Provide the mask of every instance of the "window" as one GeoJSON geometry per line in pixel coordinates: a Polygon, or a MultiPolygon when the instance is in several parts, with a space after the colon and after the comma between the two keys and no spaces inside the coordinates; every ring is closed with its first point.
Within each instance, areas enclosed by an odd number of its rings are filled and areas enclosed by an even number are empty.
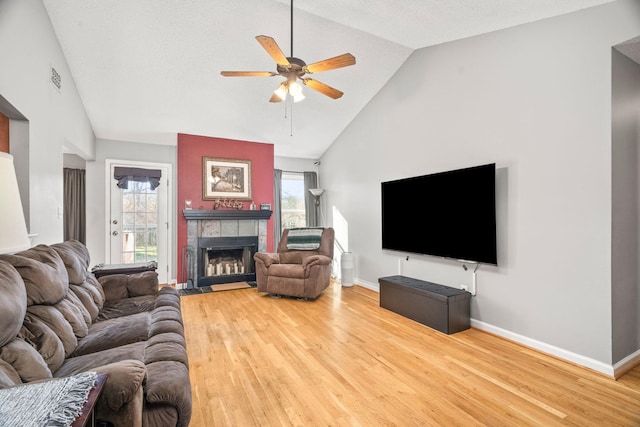
{"type": "Polygon", "coordinates": [[[157,245],[158,219],[157,189],[151,190],[148,182],[129,181],[127,189],[122,190],[122,263],[131,263],[146,262],[157,259],[157,245]]]}
{"type": "Polygon", "coordinates": [[[305,200],[304,187],[304,177],[303,173],[289,172],[283,172],[282,176],[281,195],[281,224],[283,228],[306,227],[306,222],[305,200]]]}

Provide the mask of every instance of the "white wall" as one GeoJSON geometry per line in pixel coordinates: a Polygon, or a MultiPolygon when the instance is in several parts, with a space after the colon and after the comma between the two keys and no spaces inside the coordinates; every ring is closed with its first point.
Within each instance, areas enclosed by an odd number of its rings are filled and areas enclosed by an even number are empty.
{"type": "Polygon", "coordinates": [[[53,243],[63,240],[63,224],[61,215],[63,203],[63,145],[86,158],[94,156],[94,137],[90,124],[43,4],[38,0],[2,0],[0,4],[0,55],[2,62],[0,69],[0,94],[28,120],[28,138],[20,138],[29,148],[17,147],[21,158],[15,157],[16,168],[28,169],[28,191],[24,191],[23,197],[28,198],[27,205],[29,232],[39,234],[33,243],[53,243]],[[55,68],[62,78],[62,90],[58,91],[50,82],[51,67],[55,68]]]}
{"type": "MultiPolygon", "coordinates": [[[[388,180],[493,162],[497,163],[498,233],[498,267],[482,266],[478,274],[478,292],[471,302],[474,324],[605,372],[612,364],[611,261],[611,46],[640,34],[640,2],[621,1],[567,15],[416,51],[390,81],[332,145],[322,158],[325,199],[347,221],[350,247],[355,256],[356,281],[377,288],[377,278],[398,273],[398,261],[407,254],[381,250],[380,182],[388,180]]],[[[459,264],[432,257],[412,255],[403,265],[405,275],[453,286],[470,285],[471,274],[463,271],[459,264]]],[[[407,202],[407,209],[438,209],[420,196],[407,202]]]]}

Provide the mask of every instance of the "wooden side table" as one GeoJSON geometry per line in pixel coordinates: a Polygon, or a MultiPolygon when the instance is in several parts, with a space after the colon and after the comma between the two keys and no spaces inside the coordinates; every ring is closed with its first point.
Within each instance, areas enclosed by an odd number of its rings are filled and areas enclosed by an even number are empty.
{"type": "Polygon", "coordinates": [[[90,391],[81,413],[74,421],[71,425],[71,427],[81,427],[88,426],[95,427],[95,416],[94,411],[97,401],[102,393],[108,374],[98,374],[95,385],[90,391]]]}

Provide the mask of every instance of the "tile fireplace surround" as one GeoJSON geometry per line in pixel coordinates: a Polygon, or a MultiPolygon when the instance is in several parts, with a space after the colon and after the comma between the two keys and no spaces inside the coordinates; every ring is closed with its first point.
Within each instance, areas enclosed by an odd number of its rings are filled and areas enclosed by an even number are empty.
{"type": "Polygon", "coordinates": [[[191,260],[187,262],[183,256],[183,262],[188,268],[187,277],[192,280],[184,284],[185,287],[198,286],[197,282],[199,267],[199,259],[198,239],[202,237],[225,237],[258,236],[258,251],[266,252],[267,242],[267,220],[271,217],[272,211],[266,210],[183,210],[183,215],[187,221],[187,252],[191,260]]]}

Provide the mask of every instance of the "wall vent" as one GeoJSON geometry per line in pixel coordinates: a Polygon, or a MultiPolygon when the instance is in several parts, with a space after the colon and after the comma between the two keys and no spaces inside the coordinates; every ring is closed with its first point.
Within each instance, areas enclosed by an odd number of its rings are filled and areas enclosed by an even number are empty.
{"type": "Polygon", "coordinates": [[[61,77],[59,73],[52,67],[51,68],[51,75],[50,79],[53,85],[59,90],[61,90],[61,77]]]}

